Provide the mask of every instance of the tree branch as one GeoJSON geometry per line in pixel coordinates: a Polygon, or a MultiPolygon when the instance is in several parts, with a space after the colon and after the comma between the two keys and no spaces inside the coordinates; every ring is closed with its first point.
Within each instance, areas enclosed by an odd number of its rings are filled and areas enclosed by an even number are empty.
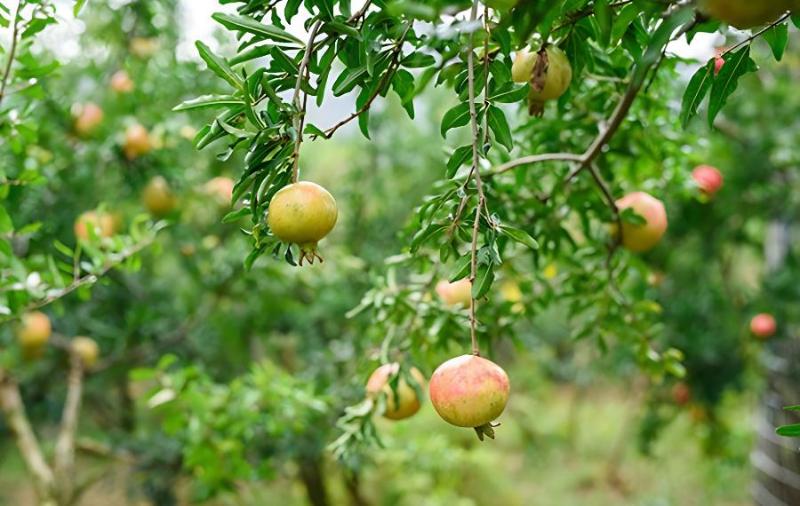
{"type": "Polygon", "coordinates": [[[293,158],[292,182],[297,182],[299,174],[299,159],[300,149],[303,139],[303,131],[306,109],[306,100],[300,101],[300,95],[302,82],[307,72],[309,62],[314,49],[314,41],[319,30],[322,24],[322,20],[318,20],[312,26],[304,55],[298,70],[298,75],[294,91],[293,100],[296,109],[294,117],[294,124],[296,132],[296,137],[293,158]]]}
{"type": "Polygon", "coordinates": [[[0,368],[0,408],[15,439],[21,455],[29,472],[33,478],[34,486],[42,503],[45,504],[53,501],[54,479],[53,472],[47,463],[42,452],[35,434],[28,420],[17,383],[0,368]]]}
{"type": "Polygon", "coordinates": [[[64,504],[70,504],[73,498],[75,480],[74,471],[75,449],[75,438],[77,430],[82,395],[83,377],[84,368],[80,356],[74,351],[70,350],[70,367],[67,384],[67,394],[62,414],[61,424],[54,451],[54,470],[57,493],[64,504]]]}
{"type": "Polygon", "coordinates": [[[18,43],[19,31],[19,12],[21,8],[21,2],[18,2],[13,17],[11,33],[11,44],[8,53],[8,57],[0,84],[0,104],[5,96],[8,82],[10,77],[12,64],[13,64],[18,43]]]}

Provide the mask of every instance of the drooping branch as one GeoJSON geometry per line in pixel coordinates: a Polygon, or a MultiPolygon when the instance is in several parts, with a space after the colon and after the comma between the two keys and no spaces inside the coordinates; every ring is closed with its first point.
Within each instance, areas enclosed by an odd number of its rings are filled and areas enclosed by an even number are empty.
{"type": "Polygon", "coordinates": [[[84,368],[79,355],[70,349],[70,367],[67,384],[67,394],[62,414],[62,418],[54,452],[54,471],[57,491],[63,504],[69,504],[73,499],[75,447],[75,441],[81,404],[84,368]]]}

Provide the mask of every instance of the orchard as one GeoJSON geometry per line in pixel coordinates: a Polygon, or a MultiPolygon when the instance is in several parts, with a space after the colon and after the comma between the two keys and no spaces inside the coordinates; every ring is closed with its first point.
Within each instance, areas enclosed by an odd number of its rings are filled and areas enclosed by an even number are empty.
{"type": "Polygon", "coordinates": [[[0,0],[0,505],[457,505],[728,505],[791,506],[799,504],[800,364],[800,93],[800,2],[702,0],[474,0],[0,0]]]}

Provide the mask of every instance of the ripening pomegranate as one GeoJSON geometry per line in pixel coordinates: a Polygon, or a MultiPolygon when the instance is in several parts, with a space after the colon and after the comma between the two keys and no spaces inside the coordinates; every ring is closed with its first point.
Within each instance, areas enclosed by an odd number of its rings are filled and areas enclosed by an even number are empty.
{"type": "Polygon", "coordinates": [[[306,260],[313,265],[315,259],[324,260],[317,252],[317,243],[333,229],[337,221],[338,213],[336,201],[330,193],[319,185],[311,182],[304,181],[287,185],[279,190],[273,197],[269,205],[267,217],[268,224],[273,233],[283,242],[298,245],[301,251],[300,265],[306,260]]]}
{"type": "Polygon", "coordinates": [[[129,93],[133,91],[134,87],[134,83],[131,79],[128,74],[125,70],[119,70],[113,74],[110,80],[110,85],[113,91],[119,93],[129,93]]]}
{"type": "Polygon", "coordinates": [[[792,9],[797,9],[796,1],[792,0],[700,0],[699,7],[704,13],[713,18],[717,19],[737,28],[746,29],[766,24],[776,19],[782,14],[792,9]]]}
{"type": "MultiPolygon", "coordinates": [[[[400,367],[398,363],[382,364],[370,376],[366,385],[367,394],[374,399],[381,393],[386,394],[386,406],[383,416],[392,420],[401,420],[412,416],[420,410],[421,403],[416,391],[402,376],[397,383],[396,393],[391,389],[390,380],[398,373],[400,367]]],[[[412,367],[409,372],[420,388],[425,388],[425,378],[417,368],[412,367]]]]}
{"type": "Polygon", "coordinates": [[[766,339],[774,335],[777,328],[777,324],[775,319],[771,314],[765,313],[760,313],[753,317],[750,322],[750,329],[753,335],[761,339],[766,339]]]}
{"type": "Polygon", "coordinates": [[[52,333],[52,326],[49,318],[45,313],[38,311],[32,311],[22,315],[21,322],[16,331],[18,342],[25,349],[38,349],[44,346],[48,341],[52,333]]]}
{"type": "Polygon", "coordinates": [[[687,405],[690,401],[692,396],[690,387],[684,382],[679,382],[674,385],[671,391],[672,398],[674,403],[679,406],[683,406],[687,405]]]}
{"type": "Polygon", "coordinates": [[[471,300],[471,284],[468,278],[465,278],[451,283],[445,280],[438,282],[435,288],[436,292],[444,303],[449,306],[456,306],[469,307],[471,300]]]}
{"type": "Polygon", "coordinates": [[[718,75],[720,71],[721,71],[725,63],[725,59],[721,56],[716,56],[715,59],[714,76],[718,75]]]}
{"type": "Polygon", "coordinates": [[[128,127],[125,133],[125,137],[123,147],[123,151],[126,157],[131,160],[146,154],[152,150],[152,143],[147,129],[143,126],[137,123],[128,127]]]}
{"type": "Polygon", "coordinates": [[[75,107],[75,120],[74,127],[76,132],[82,136],[86,136],[90,134],[102,123],[104,116],[103,110],[96,104],[92,102],[87,102],[86,104],[80,105],[75,107]]]}
{"type": "Polygon", "coordinates": [[[76,220],[74,226],[74,232],[77,239],[85,241],[90,238],[89,230],[93,230],[95,236],[101,238],[112,237],[116,231],[116,221],[113,215],[107,212],[87,211],[80,215],[76,220]]]}
{"type": "Polygon", "coordinates": [[[644,252],[650,250],[660,241],[667,229],[668,223],[666,211],[662,202],[645,192],[633,192],[616,201],[617,208],[621,211],[630,208],[645,219],[646,223],[642,224],[622,223],[622,243],[624,247],[634,252],[644,252]]]}
{"type": "Polygon", "coordinates": [[[437,368],[431,377],[429,385],[430,399],[437,413],[448,423],[461,427],[474,427],[482,441],[484,434],[492,438],[494,434],[491,423],[504,412],[508,400],[510,388],[508,376],[502,368],[491,361],[476,355],[463,355],[446,361],[437,368]]]}
{"type": "Polygon", "coordinates": [[[83,336],[77,336],[72,341],[70,345],[72,350],[80,359],[84,367],[88,369],[92,368],[97,362],[99,355],[99,348],[96,342],[91,338],[83,336]]]}
{"type": "Polygon", "coordinates": [[[534,54],[525,49],[517,52],[512,68],[512,79],[519,83],[530,83],[531,87],[528,98],[529,110],[532,115],[540,115],[543,111],[545,101],[558,99],[566,92],[572,79],[572,67],[565,53],[556,46],[549,46],[534,54]]]}
{"type": "Polygon", "coordinates": [[[233,194],[234,182],[231,178],[219,176],[221,177],[214,177],[204,184],[204,191],[212,197],[218,207],[224,208],[226,207],[230,207],[232,195],[233,194]]]}
{"type": "Polygon", "coordinates": [[[692,177],[700,189],[706,196],[711,197],[723,186],[723,177],[720,171],[715,167],[708,165],[700,165],[693,170],[692,177]]]}
{"type": "Polygon", "coordinates": [[[156,176],[151,179],[145,187],[142,193],[142,200],[145,207],[153,216],[160,217],[164,216],[172,212],[176,206],[176,199],[166,179],[161,176],[156,176]]]}

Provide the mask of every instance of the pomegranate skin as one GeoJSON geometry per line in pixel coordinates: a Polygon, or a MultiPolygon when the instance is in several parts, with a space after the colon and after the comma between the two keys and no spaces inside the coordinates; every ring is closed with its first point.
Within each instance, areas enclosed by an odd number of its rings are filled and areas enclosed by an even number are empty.
{"type": "Polygon", "coordinates": [[[274,195],[269,205],[267,220],[269,226],[273,233],[283,242],[299,245],[301,250],[300,265],[306,258],[311,264],[315,258],[321,258],[316,252],[317,242],[326,236],[335,226],[338,216],[338,211],[336,202],[332,195],[320,185],[310,182],[304,181],[285,186],[274,195]]]}
{"type": "Polygon", "coordinates": [[[471,300],[471,284],[468,278],[465,278],[451,283],[444,280],[437,283],[435,290],[443,302],[449,306],[456,306],[469,307],[471,300]]]}
{"type": "Polygon", "coordinates": [[[708,165],[700,165],[693,170],[692,175],[693,178],[702,192],[709,196],[713,196],[722,186],[724,181],[721,172],[715,167],[708,165]]]}
{"type": "Polygon", "coordinates": [[[509,379],[504,370],[495,363],[476,355],[464,355],[450,359],[440,365],[430,378],[429,393],[432,404],[440,417],[450,424],[461,427],[478,427],[487,426],[502,414],[508,401],[510,389],[509,379]]]}
{"type": "Polygon", "coordinates": [[[636,225],[631,223],[623,222],[622,227],[622,243],[624,247],[634,252],[644,252],[651,249],[660,242],[668,227],[668,219],[663,203],[654,197],[644,192],[633,192],[616,201],[616,205],[620,211],[631,208],[646,220],[645,224],[636,225]]]}
{"type": "Polygon", "coordinates": [[[782,14],[791,9],[797,9],[796,1],[790,0],[700,0],[699,7],[707,15],[740,29],[747,29],[766,24],[777,19],[782,14]]]}
{"type": "Polygon", "coordinates": [[[761,339],[766,339],[774,335],[777,329],[777,324],[775,319],[771,314],[765,313],[756,314],[751,320],[750,327],[752,334],[761,339]]]}
{"type": "MultiPolygon", "coordinates": [[[[418,412],[421,406],[416,390],[401,377],[397,386],[397,395],[395,395],[389,383],[391,377],[399,371],[399,363],[382,364],[373,372],[366,385],[367,394],[371,397],[377,397],[382,391],[386,396],[386,407],[383,417],[393,420],[400,420],[411,417],[418,412]]],[[[421,388],[424,388],[426,381],[419,369],[411,367],[410,373],[421,388]]]]}

